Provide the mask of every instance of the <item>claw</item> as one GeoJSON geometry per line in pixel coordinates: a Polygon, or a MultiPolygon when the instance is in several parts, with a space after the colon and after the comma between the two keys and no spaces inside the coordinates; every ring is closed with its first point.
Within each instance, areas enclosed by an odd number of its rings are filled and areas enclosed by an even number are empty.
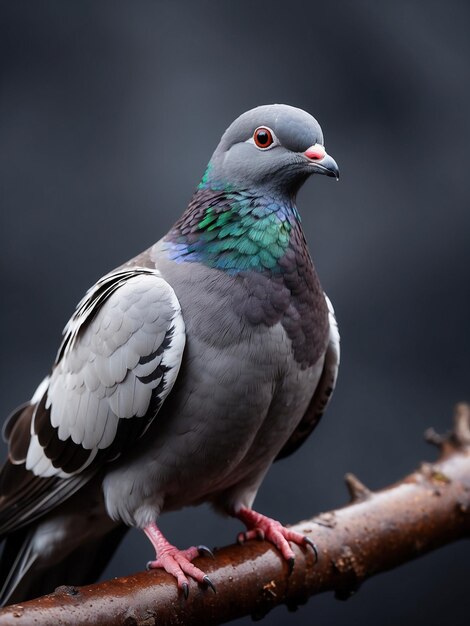
{"type": "Polygon", "coordinates": [[[291,574],[294,568],[295,560],[295,559],[296,558],[292,557],[287,560],[288,570],[289,575],[291,574]]]}
{"type": "Polygon", "coordinates": [[[147,562],[147,569],[159,569],[165,571],[177,580],[178,586],[185,598],[188,598],[189,592],[189,577],[199,583],[209,584],[213,587],[211,581],[206,581],[205,573],[195,566],[192,562],[198,555],[205,554],[213,556],[211,551],[204,544],[198,547],[192,546],[184,550],[180,550],[168,542],[161,532],[155,524],[150,524],[144,528],[144,531],[154,547],[156,555],[156,560],[147,562]]]}
{"type": "Polygon", "coordinates": [[[152,561],[148,561],[146,564],[146,570],[149,571],[153,568],[151,568],[152,561]]]}
{"type": "Polygon", "coordinates": [[[214,593],[216,593],[216,590],[215,585],[214,585],[209,577],[210,576],[205,575],[202,582],[208,587],[211,588],[214,593]]]}
{"type": "Polygon", "coordinates": [[[294,553],[288,543],[293,543],[297,545],[310,546],[314,553],[315,557],[315,562],[318,562],[318,551],[316,546],[311,539],[297,532],[285,527],[279,522],[262,515],[253,510],[242,507],[235,515],[244,522],[248,529],[245,533],[240,533],[238,536],[239,543],[256,538],[264,538],[275,546],[281,553],[287,562],[290,574],[294,566],[294,553]]]}
{"type": "Polygon", "coordinates": [[[314,553],[315,559],[315,563],[319,562],[318,561],[318,552],[317,548],[315,544],[310,538],[305,536],[304,539],[305,544],[308,546],[310,546],[314,553]]]}
{"type": "Polygon", "coordinates": [[[208,556],[212,558],[213,559],[215,558],[214,553],[207,546],[203,545],[198,545],[197,548],[200,557],[201,556],[208,556]]]}

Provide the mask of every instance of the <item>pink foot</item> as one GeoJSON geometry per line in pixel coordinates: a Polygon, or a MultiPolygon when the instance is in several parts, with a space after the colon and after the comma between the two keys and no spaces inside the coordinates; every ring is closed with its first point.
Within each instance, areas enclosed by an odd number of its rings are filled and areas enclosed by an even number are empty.
{"type": "Polygon", "coordinates": [[[209,587],[215,592],[215,588],[209,577],[201,570],[192,564],[192,560],[198,556],[206,554],[213,556],[212,552],[205,546],[191,547],[183,551],[178,549],[169,543],[155,524],[151,524],[143,529],[156,551],[156,560],[147,562],[147,569],[163,569],[170,574],[176,579],[178,586],[183,592],[186,599],[189,594],[189,585],[188,576],[207,587],[209,587]]]}
{"type": "Polygon", "coordinates": [[[289,544],[291,542],[303,546],[310,546],[314,552],[316,560],[318,560],[318,555],[316,547],[313,541],[309,538],[285,527],[279,522],[247,508],[241,508],[235,515],[247,526],[248,531],[239,533],[237,539],[240,544],[253,538],[264,539],[274,544],[288,562],[290,570],[292,569],[295,561],[295,555],[289,544]]]}

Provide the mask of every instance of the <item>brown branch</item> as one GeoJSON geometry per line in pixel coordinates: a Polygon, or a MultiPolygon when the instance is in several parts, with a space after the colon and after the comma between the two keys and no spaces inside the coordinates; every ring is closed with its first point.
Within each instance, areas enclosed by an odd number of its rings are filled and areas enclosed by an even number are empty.
{"type": "Polygon", "coordinates": [[[351,474],[346,477],[353,503],[343,508],[298,524],[294,528],[315,540],[319,550],[319,561],[315,564],[312,550],[296,548],[296,563],[292,573],[274,548],[265,542],[251,541],[242,546],[230,546],[217,551],[215,560],[201,563],[217,587],[217,595],[192,584],[188,601],[184,599],[170,576],[161,572],[141,573],[81,588],[61,587],[53,594],[19,605],[13,605],[0,611],[0,626],[11,625],[20,626],[62,624],[97,626],[134,625],[219,624],[249,614],[260,617],[277,605],[283,603],[293,606],[303,603],[313,594],[334,590],[338,598],[344,598],[355,592],[366,578],[399,565],[429,551],[470,534],[470,407],[462,404],[457,407],[454,431],[447,437],[429,436],[442,449],[439,461],[433,464],[425,463],[416,471],[401,481],[379,492],[371,492],[351,474]]]}

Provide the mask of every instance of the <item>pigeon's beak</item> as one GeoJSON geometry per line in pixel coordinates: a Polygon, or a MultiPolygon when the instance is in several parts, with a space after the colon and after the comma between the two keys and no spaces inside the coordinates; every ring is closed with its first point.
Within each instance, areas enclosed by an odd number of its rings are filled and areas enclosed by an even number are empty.
{"type": "Polygon", "coordinates": [[[329,176],[334,177],[339,181],[339,169],[337,164],[333,158],[327,154],[325,148],[320,144],[314,144],[305,151],[304,155],[312,165],[315,173],[323,174],[329,176]]]}

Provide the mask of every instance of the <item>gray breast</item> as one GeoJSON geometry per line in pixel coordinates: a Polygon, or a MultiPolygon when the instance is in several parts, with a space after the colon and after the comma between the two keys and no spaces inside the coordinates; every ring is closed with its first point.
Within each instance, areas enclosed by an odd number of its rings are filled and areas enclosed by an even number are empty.
{"type": "Polygon", "coordinates": [[[155,518],[162,509],[177,508],[204,500],[223,497],[224,505],[229,507],[234,498],[254,497],[253,485],[257,485],[271,463],[300,421],[312,396],[321,371],[322,354],[313,366],[305,367],[295,359],[292,339],[280,320],[250,320],[250,297],[265,301],[263,307],[268,307],[267,297],[260,294],[245,277],[231,276],[196,263],[181,264],[158,257],[157,265],[162,275],[173,287],[181,305],[187,333],[186,347],[179,375],[172,391],[147,435],[131,459],[127,458],[125,472],[111,472],[104,483],[108,509],[113,517],[121,517],[128,523],[145,523],[155,518]],[[121,497],[122,490],[133,492],[126,500],[121,497]]]}

